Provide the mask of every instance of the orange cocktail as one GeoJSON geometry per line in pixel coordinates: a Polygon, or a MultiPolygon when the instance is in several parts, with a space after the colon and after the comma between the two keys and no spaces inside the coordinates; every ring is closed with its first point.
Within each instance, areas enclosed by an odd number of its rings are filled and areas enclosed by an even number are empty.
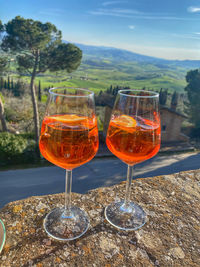
{"type": "Polygon", "coordinates": [[[106,142],[108,147],[111,152],[123,161],[129,165],[133,165],[140,162],[144,161],[156,155],[159,150],[160,146],[160,124],[158,120],[158,122],[143,118],[139,116],[135,116],[121,115],[122,116],[117,116],[113,119],[110,122],[108,130],[106,142]]]}
{"type": "Polygon", "coordinates": [[[143,226],[146,222],[146,214],[142,207],[130,199],[131,197],[131,190],[134,165],[147,160],[156,155],[160,147],[160,138],[161,134],[160,125],[159,102],[159,93],[143,90],[124,89],[126,90],[119,90],[117,94],[112,112],[107,134],[106,142],[109,150],[121,160],[127,164],[127,177],[125,199],[109,204],[105,209],[105,216],[107,221],[112,225],[121,230],[136,230],[143,226]]]}
{"type": "Polygon", "coordinates": [[[65,114],[63,115],[58,115],[46,116],[43,121],[41,131],[40,144],[39,144],[41,153],[46,159],[56,165],[66,169],[70,170],[79,166],[91,160],[95,155],[98,149],[98,133],[96,117],[91,117],[81,116],[73,114],[65,114]]]}

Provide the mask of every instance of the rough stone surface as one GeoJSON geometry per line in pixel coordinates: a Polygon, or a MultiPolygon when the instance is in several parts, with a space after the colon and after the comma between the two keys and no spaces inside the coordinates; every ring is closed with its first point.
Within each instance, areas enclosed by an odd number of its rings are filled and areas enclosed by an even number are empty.
{"type": "Polygon", "coordinates": [[[30,266],[39,267],[57,266],[60,267],[65,266],[110,267],[145,266],[149,267],[154,266],[161,266],[165,267],[172,266],[178,267],[189,266],[195,267],[200,266],[199,256],[200,250],[199,229],[200,231],[199,218],[200,204],[199,200],[200,170],[196,170],[170,175],[138,180],[133,181],[132,188],[131,199],[140,204],[148,214],[148,221],[140,230],[127,232],[117,230],[104,220],[104,209],[106,205],[116,200],[124,197],[125,189],[125,182],[112,187],[95,189],[85,195],[75,194],[72,195],[73,203],[86,210],[90,216],[91,226],[85,235],[75,241],[65,242],[59,242],[49,238],[46,234],[43,228],[43,220],[47,212],[55,206],[61,206],[64,201],[64,194],[49,195],[41,197],[34,197],[10,203],[0,210],[0,216],[6,226],[7,232],[6,244],[0,256],[0,266],[5,267],[9,266],[22,267],[30,266]]]}

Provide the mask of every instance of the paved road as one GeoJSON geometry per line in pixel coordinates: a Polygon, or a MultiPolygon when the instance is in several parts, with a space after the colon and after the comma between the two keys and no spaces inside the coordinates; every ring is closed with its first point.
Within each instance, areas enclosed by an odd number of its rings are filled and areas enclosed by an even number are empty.
{"type": "MultiPolygon", "coordinates": [[[[63,169],[56,167],[44,167],[42,168],[36,168],[20,170],[0,171],[0,208],[10,201],[16,200],[34,195],[42,195],[64,192],[64,182],[65,172],[63,169]]],[[[116,158],[105,158],[103,159],[95,159],[88,163],[78,168],[73,171],[73,181],[72,190],[73,192],[84,193],[91,189],[104,186],[110,186],[126,179],[126,165],[116,158]]],[[[150,177],[164,174],[168,174],[187,170],[191,170],[200,168],[200,154],[193,153],[189,154],[184,154],[165,156],[157,156],[143,163],[139,164],[135,167],[135,178],[141,178],[150,177]]]]}

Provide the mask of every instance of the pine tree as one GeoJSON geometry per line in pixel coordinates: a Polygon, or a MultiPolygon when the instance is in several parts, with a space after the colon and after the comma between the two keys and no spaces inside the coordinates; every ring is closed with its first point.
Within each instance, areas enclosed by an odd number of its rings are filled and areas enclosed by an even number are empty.
{"type": "Polygon", "coordinates": [[[62,43],[62,36],[61,31],[56,28],[56,26],[48,22],[46,23],[30,19],[25,19],[17,15],[15,18],[7,22],[8,23],[4,25],[5,33],[0,44],[2,51],[19,54],[16,57],[17,69],[20,74],[27,73],[30,75],[30,89],[33,108],[33,114],[36,146],[38,157],[40,157],[40,153],[38,147],[40,131],[39,122],[39,114],[37,101],[34,83],[37,75],[45,72],[48,70],[53,72],[61,70],[65,70],[66,72],[70,73],[78,68],[81,62],[82,56],[82,51],[74,45],[70,43],[62,43]]]}

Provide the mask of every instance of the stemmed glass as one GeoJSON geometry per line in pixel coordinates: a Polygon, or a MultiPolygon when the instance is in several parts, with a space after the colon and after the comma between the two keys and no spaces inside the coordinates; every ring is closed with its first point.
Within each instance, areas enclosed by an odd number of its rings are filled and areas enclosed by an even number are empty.
{"type": "Polygon", "coordinates": [[[137,204],[130,201],[131,184],[133,173],[133,166],[138,163],[142,162],[156,155],[160,147],[160,119],[158,105],[159,96],[158,93],[142,90],[120,90],[117,95],[113,109],[107,133],[106,144],[111,152],[128,165],[125,200],[110,204],[105,210],[105,216],[108,222],[109,222],[116,227],[123,230],[135,230],[143,226],[146,221],[146,215],[143,209],[137,204]]]}
{"type": "Polygon", "coordinates": [[[0,218],[0,254],[4,246],[6,237],[6,232],[5,227],[2,221],[1,220],[0,218]]]}
{"type": "Polygon", "coordinates": [[[52,237],[59,240],[73,240],[83,235],[87,230],[89,226],[89,218],[86,212],[79,208],[71,205],[72,170],[77,167],[91,160],[97,152],[99,143],[98,138],[97,120],[95,114],[94,93],[88,90],[84,89],[64,87],[65,88],[53,88],[49,90],[49,96],[46,109],[46,112],[42,123],[40,139],[39,145],[41,153],[47,160],[60,167],[66,169],[65,203],[64,208],[55,208],[47,215],[44,221],[44,227],[47,233],[52,237]]]}

